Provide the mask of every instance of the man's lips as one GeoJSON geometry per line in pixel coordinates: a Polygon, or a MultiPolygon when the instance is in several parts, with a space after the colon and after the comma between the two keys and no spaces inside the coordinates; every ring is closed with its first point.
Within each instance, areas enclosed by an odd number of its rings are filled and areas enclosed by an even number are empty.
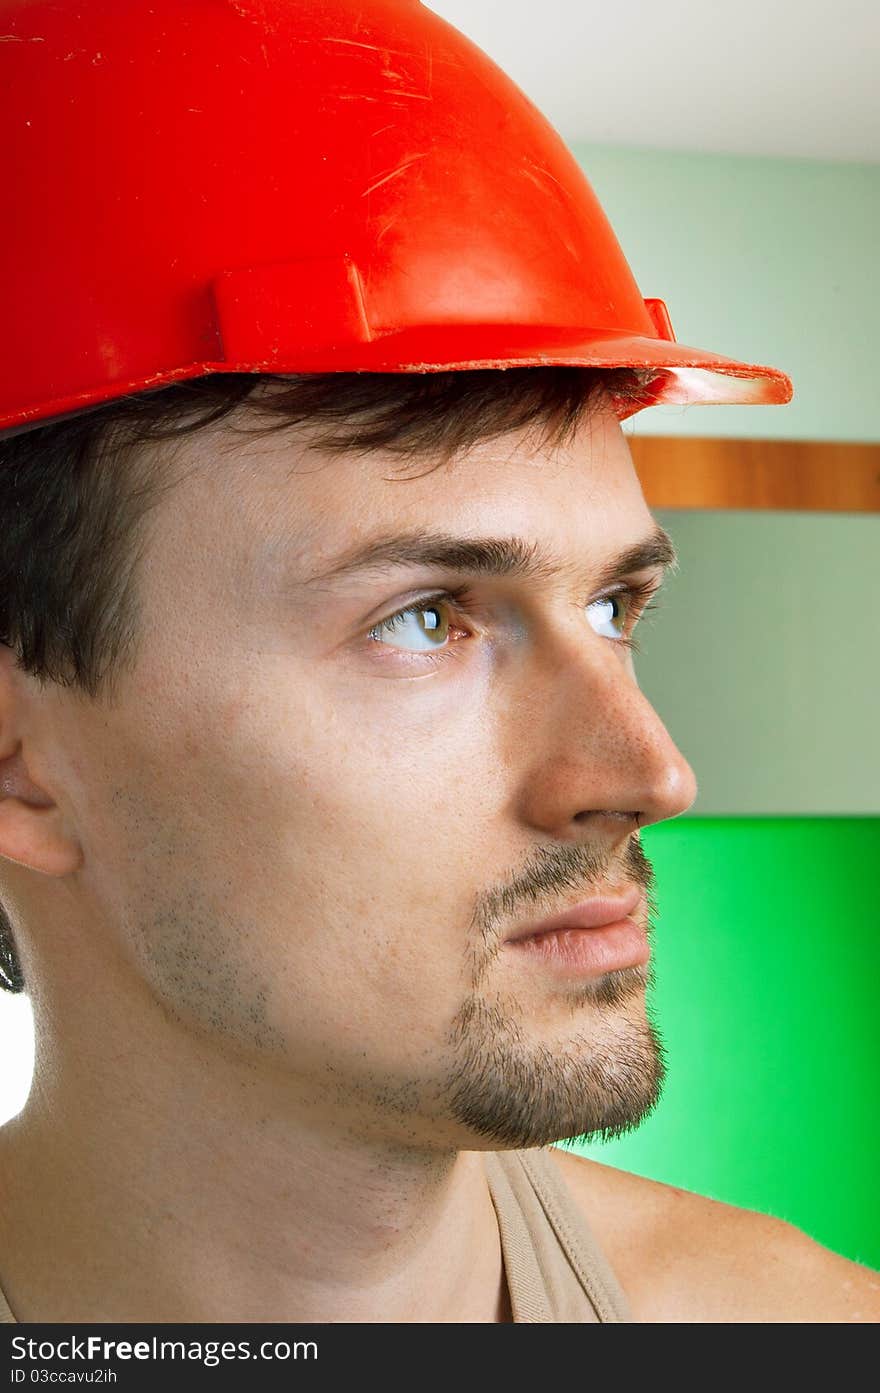
{"type": "Polygon", "coordinates": [[[517,942],[562,930],[599,928],[625,919],[635,911],[642,898],[642,892],[639,887],[633,886],[623,895],[597,897],[581,902],[564,912],[541,921],[522,926],[509,935],[505,942],[517,942]]]}

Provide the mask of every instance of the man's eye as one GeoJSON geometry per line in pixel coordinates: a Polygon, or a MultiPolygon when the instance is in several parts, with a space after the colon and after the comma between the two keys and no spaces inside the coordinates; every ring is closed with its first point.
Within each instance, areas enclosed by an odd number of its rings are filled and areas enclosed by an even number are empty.
{"type": "Polygon", "coordinates": [[[648,611],[660,607],[655,603],[650,603],[657,595],[663,582],[658,578],[653,578],[639,584],[630,585],[619,591],[595,601],[586,608],[591,625],[599,636],[611,638],[626,648],[638,652],[640,646],[631,634],[637,623],[648,611]]]}
{"type": "Polygon", "coordinates": [[[441,601],[430,601],[409,607],[382,621],[369,631],[369,639],[414,652],[424,652],[443,647],[449,636],[450,624],[448,605],[441,601]]]}
{"type": "Polygon", "coordinates": [[[614,639],[624,638],[628,616],[632,607],[633,599],[631,592],[623,591],[595,601],[586,608],[592,626],[597,634],[614,639]]]}

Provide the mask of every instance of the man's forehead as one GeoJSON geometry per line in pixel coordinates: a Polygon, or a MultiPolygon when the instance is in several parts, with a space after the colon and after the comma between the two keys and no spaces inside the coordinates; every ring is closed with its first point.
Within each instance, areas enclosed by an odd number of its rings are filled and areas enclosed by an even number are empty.
{"type": "Polygon", "coordinates": [[[405,466],[391,452],[327,454],[296,432],[268,439],[257,437],[238,458],[232,486],[219,489],[230,528],[239,532],[252,575],[279,579],[285,588],[323,588],[408,567],[425,567],[466,574],[545,582],[594,571],[607,562],[617,572],[669,566],[676,560],[671,540],[655,523],[642,497],[627,445],[615,417],[600,423],[594,419],[563,449],[537,449],[527,434],[479,442],[463,456],[438,464],[405,466]]]}

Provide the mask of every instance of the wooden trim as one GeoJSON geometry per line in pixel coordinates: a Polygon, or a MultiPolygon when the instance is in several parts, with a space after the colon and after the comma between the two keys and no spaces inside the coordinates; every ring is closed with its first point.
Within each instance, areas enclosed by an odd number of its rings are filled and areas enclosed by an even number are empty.
{"type": "Polygon", "coordinates": [[[880,512],[880,444],[723,438],[673,437],[626,435],[648,505],[652,508],[772,509],[862,512],[880,512]]]}

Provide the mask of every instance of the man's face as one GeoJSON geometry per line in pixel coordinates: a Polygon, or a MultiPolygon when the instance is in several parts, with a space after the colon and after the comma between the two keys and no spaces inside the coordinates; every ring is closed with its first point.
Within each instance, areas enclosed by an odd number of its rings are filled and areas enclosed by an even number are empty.
{"type": "MultiPolygon", "coordinates": [[[[404,469],[392,455],[336,456],[306,450],[294,431],[261,438],[213,426],[179,446],[184,480],[156,511],[142,566],[143,642],[138,667],[111,706],[70,701],[60,758],[84,858],[77,891],[97,974],[119,974],[169,1027],[197,1033],[219,1055],[242,1056],[277,1077],[294,1107],[354,1129],[429,1146],[535,1145],[586,1132],[626,1130],[656,1101],[663,1072],[660,1043],[645,1013],[650,968],[642,956],[604,973],[567,968],[507,941],[515,931],[595,895],[651,885],[636,827],[684,812],[695,796],[694,775],[637,686],[627,646],[625,597],[611,602],[597,580],[604,566],[654,531],[618,421],[605,405],[564,450],[541,449],[520,433],[489,442],[440,468],[404,469]],[[545,561],[539,572],[412,560],[327,576],[351,551],[396,534],[513,541],[545,561]]],[[[661,578],[655,565],[623,577],[631,585],[661,578]]],[[[648,923],[646,893],[635,916],[648,923]]]]}

